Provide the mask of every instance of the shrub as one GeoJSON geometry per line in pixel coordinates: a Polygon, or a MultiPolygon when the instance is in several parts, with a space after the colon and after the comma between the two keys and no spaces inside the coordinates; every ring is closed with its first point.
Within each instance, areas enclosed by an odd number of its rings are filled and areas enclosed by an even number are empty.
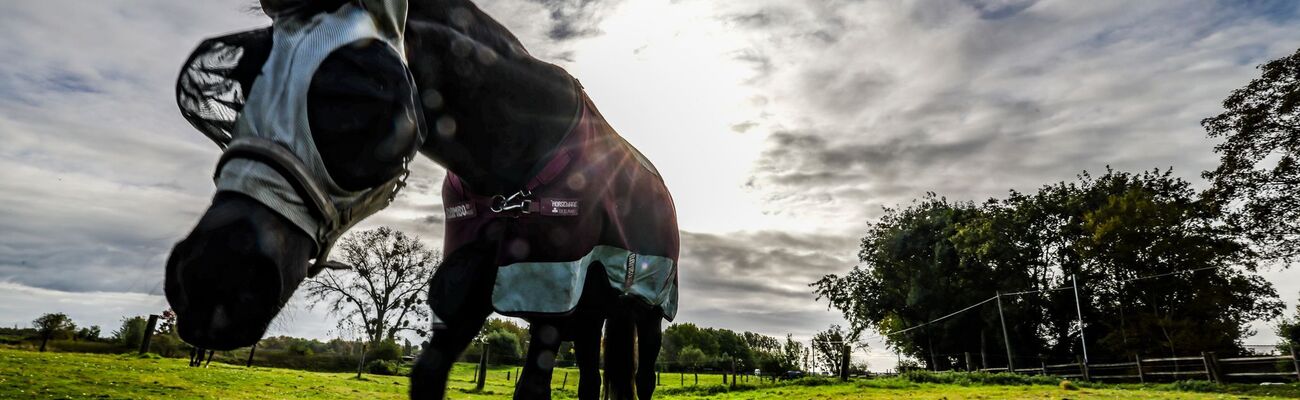
{"type": "Polygon", "coordinates": [[[490,361],[496,363],[513,362],[521,358],[521,347],[518,336],[508,331],[501,330],[490,333],[484,337],[486,343],[489,350],[490,361]]]}
{"type": "Polygon", "coordinates": [[[377,360],[373,360],[368,363],[366,367],[366,371],[371,374],[380,375],[400,375],[398,362],[393,361],[377,360]]]}
{"type": "Polygon", "coordinates": [[[386,340],[374,345],[367,353],[366,358],[376,360],[386,360],[391,361],[400,360],[402,355],[402,347],[394,341],[390,340],[386,340]]]}
{"type": "Polygon", "coordinates": [[[1186,380],[1174,382],[1168,385],[1170,389],[1178,391],[1193,392],[1216,392],[1220,390],[1220,386],[1210,381],[1198,380],[1186,380]]]}
{"type": "Polygon", "coordinates": [[[953,384],[964,386],[983,385],[1056,385],[1060,382],[1056,378],[1045,376],[1034,376],[1011,373],[961,372],[933,372],[920,370],[922,371],[911,371],[900,374],[900,378],[917,383],[953,384]]]}

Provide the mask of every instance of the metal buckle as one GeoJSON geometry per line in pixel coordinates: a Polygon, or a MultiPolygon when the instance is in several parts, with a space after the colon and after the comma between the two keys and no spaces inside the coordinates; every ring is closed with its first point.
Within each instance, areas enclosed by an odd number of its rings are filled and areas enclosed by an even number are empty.
{"type": "Polygon", "coordinates": [[[489,207],[492,212],[499,213],[515,210],[521,210],[522,215],[530,213],[529,208],[532,203],[532,199],[526,199],[533,194],[525,189],[517,192],[507,197],[500,195],[495,195],[491,197],[489,207]]]}

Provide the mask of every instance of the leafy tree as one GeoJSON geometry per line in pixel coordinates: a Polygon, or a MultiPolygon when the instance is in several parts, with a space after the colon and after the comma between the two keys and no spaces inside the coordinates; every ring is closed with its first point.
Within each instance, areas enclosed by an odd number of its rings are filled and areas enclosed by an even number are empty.
{"type": "Polygon", "coordinates": [[[515,334],[511,332],[503,330],[488,333],[484,338],[485,344],[489,351],[489,356],[496,363],[506,363],[519,361],[522,353],[522,349],[519,337],[515,334]]]}
{"type": "Polygon", "coordinates": [[[47,342],[52,339],[58,339],[72,336],[76,330],[76,326],[66,314],[60,313],[49,313],[37,318],[33,322],[33,326],[37,331],[42,341],[39,349],[40,353],[46,351],[47,342]]]}
{"type": "Polygon", "coordinates": [[[1289,350],[1300,351],[1300,304],[1297,304],[1293,318],[1281,321],[1277,327],[1277,334],[1282,339],[1284,350],[1289,350]]]}
{"type": "Polygon", "coordinates": [[[693,346],[687,346],[678,353],[677,359],[680,364],[691,369],[692,371],[696,371],[701,364],[706,360],[706,356],[702,350],[693,346]]]}
{"type": "Polygon", "coordinates": [[[831,325],[828,329],[815,334],[812,339],[812,350],[814,367],[831,373],[836,376],[841,375],[843,355],[849,348],[846,342],[846,333],[840,325],[831,325]]]}
{"type": "Polygon", "coordinates": [[[373,346],[367,353],[366,359],[380,361],[396,361],[401,359],[402,353],[401,345],[397,344],[395,340],[385,340],[373,346]]]}
{"type": "Polygon", "coordinates": [[[718,342],[709,331],[690,323],[680,323],[671,325],[664,331],[662,345],[663,357],[666,362],[685,365],[680,357],[680,353],[688,347],[693,347],[705,354],[718,354],[718,342]]]}
{"type": "Polygon", "coordinates": [[[782,371],[789,371],[800,370],[801,363],[807,350],[802,344],[794,340],[792,335],[788,334],[783,347],[781,355],[782,371]]]}
{"type": "Polygon", "coordinates": [[[1187,182],[1173,177],[1170,171],[1153,171],[1134,174],[1109,170],[1098,178],[1083,172],[1077,181],[1052,184],[1028,195],[1013,192],[1005,199],[994,199],[982,204],[952,203],[932,195],[904,209],[887,209],[884,217],[869,226],[859,254],[860,264],[844,276],[830,275],[813,284],[819,299],[825,299],[850,322],[849,339],[871,328],[886,335],[888,345],[932,368],[946,369],[963,362],[962,353],[979,351],[982,366],[1000,365],[1006,351],[1002,343],[1012,342],[1013,357],[1071,359],[1082,352],[1077,320],[1082,309],[1086,344],[1093,353],[1125,359],[1136,353],[1177,353],[1184,351],[1242,352],[1240,340],[1252,333],[1245,328],[1249,320],[1275,317],[1282,308],[1271,285],[1256,274],[1258,255],[1234,236],[1216,203],[1200,199],[1187,182]],[[1001,292],[1002,313],[989,301],[1001,292]],[[966,312],[949,315],[963,306],[985,303],[966,312]],[[1078,307],[1072,289],[1075,277],[1079,283],[1078,307]],[[1006,319],[1009,338],[1002,338],[1001,319],[1006,319]]]}
{"type": "Polygon", "coordinates": [[[147,327],[147,321],[142,317],[135,317],[123,318],[122,323],[119,329],[113,332],[113,338],[122,346],[128,348],[139,345],[143,339],[144,334],[147,327]]]}
{"type": "MultiPolygon", "coordinates": [[[[954,311],[954,306],[979,303],[991,297],[998,291],[1022,291],[1032,287],[1029,270],[1018,264],[989,262],[990,258],[1003,257],[1002,253],[992,252],[986,255],[972,255],[969,249],[988,248],[972,239],[960,240],[967,231],[978,229],[998,231],[999,226],[990,227],[985,211],[971,203],[951,203],[932,194],[907,208],[887,209],[880,221],[870,225],[859,252],[860,265],[844,276],[829,275],[813,284],[818,298],[828,300],[831,307],[841,311],[850,324],[841,341],[855,342],[868,329],[889,333],[920,325],[954,311]]],[[[979,311],[950,317],[925,329],[887,335],[887,343],[902,352],[942,369],[949,367],[956,358],[945,356],[986,347],[989,337],[999,339],[1002,331],[993,329],[998,317],[996,312],[979,311]]],[[[1041,347],[1030,324],[1011,331],[1016,340],[1032,348],[1041,347]]],[[[1017,322],[1027,319],[1016,313],[1017,322]]]]}
{"type": "Polygon", "coordinates": [[[393,339],[399,331],[413,331],[422,336],[428,334],[425,330],[430,313],[426,302],[422,297],[427,293],[429,281],[439,261],[439,254],[427,249],[417,238],[386,227],[349,234],[336,246],[334,254],[341,257],[354,268],[349,271],[336,271],[328,270],[305,282],[307,297],[315,304],[323,304],[331,314],[340,316],[339,329],[345,330],[355,326],[366,336],[368,342],[374,344],[393,339]]]}
{"type": "Polygon", "coordinates": [[[92,341],[100,339],[101,332],[101,328],[96,325],[86,328],[82,328],[78,330],[75,336],[77,339],[82,340],[92,341]]]}
{"type": "Polygon", "coordinates": [[[1201,121],[1209,137],[1224,140],[1214,148],[1220,155],[1220,164],[1216,169],[1202,173],[1213,184],[1206,196],[1230,208],[1229,219],[1251,242],[1263,256],[1285,265],[1300,259],[1300,196],[1295,195],[1300,192],[1300,116],[1296,113],[1300,104],[1300,50],[1291,55],[1260,65],[1261,75],[1242,88],[1233,91],[1222,103],[1225,112],[1201,121]]]}

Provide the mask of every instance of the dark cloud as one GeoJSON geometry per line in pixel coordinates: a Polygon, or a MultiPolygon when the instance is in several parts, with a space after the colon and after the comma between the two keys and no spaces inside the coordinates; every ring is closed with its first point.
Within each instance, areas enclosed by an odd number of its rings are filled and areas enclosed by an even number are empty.
{"type": "Polygon", "coordinates": [[[979,13],[981,18],[994,20],[1011,17],[1034,5],[1039,0],[962,0],[962,2],[973,8],[979,13]]]}
{"type": "Polygon", "coordinates": [[[590,37],[600,34],[599,25],[603,11],[618,1],[604,0],[529,0],[544,6],[549,12],[549,17],[551,25],[547,33],[548,38],[555,41],[564,41],[590,37]]]}
{"type": "Polygon", "coordinates": [[[851,267],[854,253],[851,249],[857,239],[835,236],[794,234],[775,231],[764,231],[724,235],[688,232],[682,232],[681,278],[683,287],[683,303],[712,303],[716,306],[725,305],[743,310],[764,310],[774,312],[793,309],[807,309],[813,297],[808,285],[825,275],[851,267]]]}

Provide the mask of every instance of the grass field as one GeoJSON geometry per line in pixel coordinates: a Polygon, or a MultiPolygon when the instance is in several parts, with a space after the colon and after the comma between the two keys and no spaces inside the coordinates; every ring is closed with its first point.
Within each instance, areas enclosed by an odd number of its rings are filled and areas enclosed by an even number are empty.
{"type": "MultiPolygon", "coordinates": [[[[148,358],[125,355],[100,355],[69,353],[40,353],[17,350],[0,349],[0,399],[54,398],[133,399],[406,399],[407,378],[369,375],[358,381],[353,374],[304,372],[284,369],[234,366],[216,363],[207,368],[188,368],[185,360],[148,358]]],[[[727,391],[718,375],[700,375],[700,386],[693,386],[693,376],[686,374],[686,387],[681,386],[681,377],[676,374],[663,374],[657,398],[672,399],[889,399],[900,398],[925,399],[1186,399],[1300,398],[1300,386],[1206,385],[1108,385],[1065,390],[1049,385],[974,385],[915,383],[899,378],[863,380],[846,383],[806,380],[791,384],[742,384],[740,390],[727,391]],[[1187,392],[1176,390],[1185,386],[1222,393],[1187,392]]],[[[490,371],[484,393],[470,393],[474,365],[461,363],[453,373],[451,399],[509,399],[513,380],[506,381],[506,373],[514,374],[514,368],[498,368],[490,371]]],[[[556,371],[555,398],[573,398],[577,372],[571,370],[566,390],[559,390],[565,370],[556,371]]]]}

